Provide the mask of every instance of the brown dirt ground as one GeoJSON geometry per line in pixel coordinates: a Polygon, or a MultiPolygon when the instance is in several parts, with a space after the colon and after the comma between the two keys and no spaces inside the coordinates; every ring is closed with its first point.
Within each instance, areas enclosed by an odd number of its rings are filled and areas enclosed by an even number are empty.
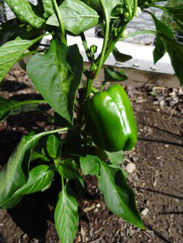
{"type": "MultiPolygon", "coordinates": [[[[103,199],[98,190],[95,178],[91,176],[85,178],[88,191],[87,197],[79,202],[80,206],[79,213],[80,217],[80,221],[77,234],[75,239],[75,243],[83,242],[98,243],[142,243],[146,242],[159,243],[164,242],[179,243],[183,242],[183,155],[183,114],[173,112],[165,106],[161,110],[159,105],[154,105],[154,97],[149,94],[150,88],[146,86],[137,88],[128,85],[127,90],[132,101],[138,123],[139,137],[137,145],[133,151],[126,153],[124,168],[128,171],[129,177],[129,181],[136,194],[137,203],[143,219],[146,226],[146,230],[141,230],[126,223],[112,214],[107,208],[103,199]]],[[[54,197],[58,189],[54,188],[42,193],[38,193],[25,197],[19,205],[13,209],[8,211],[0,210],[0,243],[31,243],[38,242],[53,243],[59,242],[53,221],[53,213],[55,201],[54,197]]],[[[7,121],[0,124],[0,156],[1,166],[5,163],[22,135],[33,129],[49,126],[45,121],[47,117],[43,112],[31,112],[21,115],[9,117],[7,121]]],[[[31,85],[29,78],[23,71],[17,70],[13,70],[7,75],[5,80],[0,87],[0,96],[9,97],[20,100],[29,97],[37,96],[31,85]]]]}

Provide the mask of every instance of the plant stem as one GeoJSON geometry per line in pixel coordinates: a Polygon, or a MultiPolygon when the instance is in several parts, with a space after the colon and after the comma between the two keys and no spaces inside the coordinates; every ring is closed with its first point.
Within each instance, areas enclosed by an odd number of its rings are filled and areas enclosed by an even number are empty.
{"type": "Polygon", "coordinates": [[[88,79],[87,81],[86,94],[85,96],[86,98],[89,97],[90,94],[92,89],[93,80],[92,79],[88,79]]]}
{"type": "Polygon", "coordinates": [[[92,87],[91,90],[93,93],[97,93],[98,91],[96,88],[92,87]]]}
{"type": "Polygon", "coordinates": [[[46,101],[44,100],[27,100],[25,101],[20,101],[19,103],[20,105],[29,104],[42,103],[46,103],[46,101]]]}
{"type": "Polygon", "coordinates": [[[42,137],[50,134],[59,133],[64,133],[68,131],[68,127],[63,127],[65,128],[54,129],[56,130],[45,131],[37,134],[33,136],[33,139],[30,139],[28,143],[27,144],[28,147],[28,144],[32,142],[32,140],[35,140],[42,137]]]}
{"type": "Polygon", "coordinates": [[[36,135],[44,136],[44,134],[47,135],[57,133],[64,133],[68,131],[68,127],[63,127],[65,128],[54,129],[56,130],[45,131],[41,133],[40,133],[36,135]]]}
{"type": "MultiPolygon", "coordinates": [[[[116,43],[118,42],[122,35],[126,27],[127,23],[125,23],[120,29],[117,36],[113,39],[111,39],[108,43],[105,54],[105,56],[104,56],[102,65],[103,65],[112,51],[116,43]]],[[[135,0],[135,6],[133,12],[134,13],[130,13],[131,17],[130,21],[132,19],[137,10],[138,3],[137,0],[135,0]]]]}
{"type": "Polygon", "coordinates": [[[64,188],[64,178],[62,174],[61,177],[62,191],[64,188]]]}
{"type": "Polygon", "coordinates": [[[118,34],[115,38],[110,41],[107,47],[107,49],[105,55],[103,59],[103,61],[102,65],[103,65],[112,51],[115,45],[119,40],[121,38],[122,34],[126,27],[126,23],[124,26],[122,26],[118,34]]]}
{"type": "Polygon", "coordinates": [[[102,6],[104,11],[105,21],[105,32],[103,44],[101,53],[98,60],[99,60],[94,76],[92,76],[92,77],[88,79],[87,83],[86,94],[85,98],[89,97],[90,93],[91,93],[93,81],[98,75],[101,69],[104,62],[104,58],[107,46],[109,34],[109,28],[110,20],[109,15],[107,11],[107,10],[104,5],[103,0],[100,0],[102,6]]]}
{"type": "Polygon", "coordinates": [[[122,40],[127,39],[127,38],[142,34],[151,34],[155,35],[158,33],[154,30],[141,30],[143,31],[139,31],[132,33],[128,34],[126,37],[121,39],[122,40]]]}
{"type": "Polygon", "coordinates": [[[61,31],[61,42],[65,44],[68,43],[66,41],[65,34],[65,30],[62,19],[59,9],[58,5],[57,4],[56,0],[52,0],[53,2],[54,7],[56,12],[57,17],[61,31]]]}
{"type": "Polygon", "coordinates": [[[134,4],[133,17],[132,18],[136,15],[138,4],[138,0],[133,1],[136,2],[134,4]]]}
{"type": "Polygon", "coordinates": [[[101,55],[99,61],[98,66],[93,79],[97,79],[96,78],[98,75],[104,62],[104,60],[103,62],[107,46],[109,34],[109,26],[110,20],[108,12],[105,6],[104,5],[103,0],[100,0],[104,11],[105,19],[105,28],[106,26],[105,31],[104,39],[101,55]]]}
{"type": "Polygon", "coordinates": [[[46,101],[44,100],[27,100],[25,101],[18,101],[20,102],[16,101],[18,102],[14,104],[16,105],[12,106],[12,108],[16,108],[23,105],[28,104],[33,104],[46,103],[46,101]]]}
{"type": "Polygon", "coordinates": [[[89,60],[89,61],[93,61],[93,59],[90,54],[90,50],[85,37],[84,33],[82,32],[80,35],[84,48],[87,56],[89,60]]]}

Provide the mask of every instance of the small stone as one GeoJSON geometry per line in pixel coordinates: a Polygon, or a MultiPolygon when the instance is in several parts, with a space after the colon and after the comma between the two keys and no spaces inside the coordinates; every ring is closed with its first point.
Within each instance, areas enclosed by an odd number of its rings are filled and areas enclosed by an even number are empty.
{"type": "Polygon", "coordinates": [[[136,169],[136,165],[133,163],[129,163],[126,167],[126,171],[129,173],[133,173],[136,169]]]}
{"type": "Polygon", "coordinates": [[[94,211],[94,213],[98,213],[99,211],[99,209],[97,207],[94,211]]]}
{"type": "Polygon", "coordinates": [[[147,216],[147,215],[149,211],[148,207],[147,209],[146,207],[145,209],[141,211],[141,215],[146,216],[147,216]]]}
{"type": "Polygon", "coordinates": [[[164,107],[165,105],[165,101],[163,100],[161,100],[159,104],[161,106],[159,107],[164,107]]]}
{"type": "Polygon", "coordinates": [[[178,94],[181,95],[183,95],[183,89],[181,88],[179,88],[178,94]]]}
{"type": "Polygon", "coordinates": [[[174,97],[176,96],[176,93],[174,92],[172,92],[168,94],[171,96],[174,97]]]}

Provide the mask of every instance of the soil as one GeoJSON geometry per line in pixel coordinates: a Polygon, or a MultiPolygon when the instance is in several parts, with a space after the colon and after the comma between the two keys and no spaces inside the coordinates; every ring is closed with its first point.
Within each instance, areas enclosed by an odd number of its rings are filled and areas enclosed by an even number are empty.
{"type": "MultiPolygon", "coordinates": [[[[106,206],[103,197],[99,192],[95,178],[91,176],[84,177],[88,192],[85,198],[79,202],[79,210],[80,220],[77,234],[75,238],[75,243],[83,242],[98,243],[142,243],[146,242],[159,243],[164,242],[179,243],[183,242],[183,155],[183,90],[160,87],[147,87],[148,84],[142,87],[127,86],[126,88],[132,102],[138,123],[139,138],[137,145],[134,150],[125,153],[124,169],[127,171],[129,183],[134,190],[136,194],[137,203],[147,230],[140,230],[133,226],[126,223],[111,213],[106,206]]],[[[0,243],[32,243],[36,242],[55,243],[59,242],[53,221],[53,216],[55,201],[55,197],[58,192],[58,187],[54,187],[42,193],[37,193],[24,197],[20,204],[13,209],[9,210],[0,210],[0,243]]],[[[47,121],[48,113],[42,112],[48,109],[44,106],[40,106],[40,112],[33,111],[14,116],[10,116],[7,120],[0,124],[0,166],[2,166],[7,162],[8,158],[23,134],[27,134],[29,131],[41,128],[49,128],[52,126],[47,121]]],[[[35,92],[27,75],[21,70],[13,69],[6,77],[0,88],[0,96],[21,100],[34,97],[39,99],[39,95],[35,92]]]]}

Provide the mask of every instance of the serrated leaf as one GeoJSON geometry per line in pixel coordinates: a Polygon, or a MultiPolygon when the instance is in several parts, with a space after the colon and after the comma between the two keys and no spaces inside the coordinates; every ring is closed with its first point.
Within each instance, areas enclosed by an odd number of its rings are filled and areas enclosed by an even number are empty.
{"type": "Polygon", "coordinates": [[[135,200],[134,192],[132,190],[128,185],[124,176],[121,170],[116,168],[111,167],[104,162],[100,161],[100,175],[99,179],[98,184],[100,190],[103,194],[107,205],[112,212],[119,217],[121,217],[126,221],[138,227],[143,229],[145,228],[140,216],[139,212],[138,212],[135,200]]]}
{"type": "Polygon", "coordinates": [[[69,243],[73,242],[77,230],[78,220],[79,220],[78,213],[78,204],[75,198],[67,194],[66,190],[64,187],[59,196],[59,197],[58,201],[56,205],[54,216],[55,221],[55,225],[59,238],[62,243],[69,243]]]}
{"type": "Polygon", "coordinates": [[[89,175],[89,174],[97,176],[99,175],[99,160],[97,156],[91,155],[89,154],[84,157],[80,157],[80,166],[84,174],[85,175],[89,175]]]}
{"type": "MultiPolygon", "coordinates": [[[[77,35],[86,30],[96,25],[97,25],[99,17],[97,13],[94,9],[90,8],[89,6],[78,0],[66,0],[60,5],[59,9],[62,17],[63,24],[65,29],[76,35],[77,35]]],[[[54,13],[46,22],[48,25],[59,26],[58,19],[57,21],[57,17],[54,13]]]]}
{"type": "Polygon", "coordinates": [[[19,60],[26,50],[32,46],[35,43],[43,37],[40,37],[33,40],[25,40],[19,39],[10,41],[6,43],[0,47],[0,82],[2,81],[5,76],[16,62],[19,60]]]}
{"type": "Polygon", "coordinates": [[[41,55],[37,54],[31,57],[27,64],[27,72],[32,80],[35,87],[41,94],[47,102],[57,113],[68,121],[68,122],[72,123],[73,111],[74,101],[76,92],[81,79],[82,72],[83,66],[83,61],[78,48],[77,45],[69,46],[69,47],[59,43],[53,40],[50,47],[49,51],[45,55],[41,55]]]}
{"type": "Polygon", "coordinates": [[[47,150],[50,157],[55,158],[57,157],[59,149],[61,146],[61,140],[53,134],[49,135],[49,136],[47,140],[47,150]]]}

